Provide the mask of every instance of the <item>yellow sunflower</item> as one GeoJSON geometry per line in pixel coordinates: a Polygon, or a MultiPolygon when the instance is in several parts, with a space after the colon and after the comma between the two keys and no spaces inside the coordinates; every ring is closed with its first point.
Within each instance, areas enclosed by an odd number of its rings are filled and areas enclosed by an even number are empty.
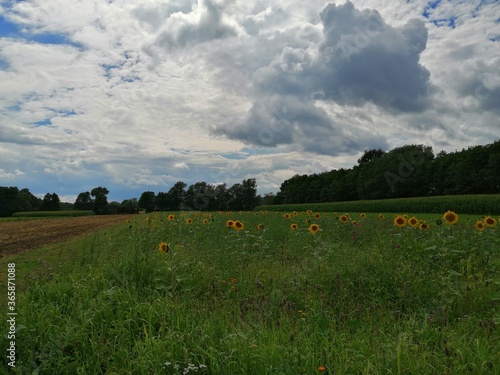
{"type": "Polygon", "coordinates": [[[384,215],[383,214],[379,214],[378,216],[379,220],[383,220],[384,219],[384,215]]]}
{"type": "Polygon", "coordinates": [[[167,253],[169,250],[169,245],[164,242],[160,242],[159,246],[158,247],[159,252],[163,254],[167,253]]]}
{"type": "Polygon", "coordinates": [[[186,221],[187,224],[192,224],[193,220],[191,218],[187,218],[186,221]]]}
{"type": "Polygon", "coordinates": [[[480,220],[475,223],[474,228],[479,231],[484,231],[485,229],[485,223],[482,221],[480,220]]]}
{"type": "Polygon", "coordinates": [[[202,222],[202,224],[207,224],[208,223],[208,219],[203,219],[202,222]]]}
{"type": "Polygon", "coordinates": [[[314,216],[315,219],[320,219],[321,217],[322,216],[318,213],[314,214],[314,216]]]}
{"type": "Polygon", "coordinates": [[[408,224],[413,227],[416,227],[418,225],[419,221],[414,217],[410,217],[412,218],[408,219],[408,224]]]}
{"type": "Polygon", "coordinates": [[[483,219],[485,225],[492,228],[496,226],[496,220],[492,217],[488,216],[483,219]]]}
{"type": "Polygon", "coordinates": [[[443,219],[447,225],[452,225],[457,223],[459,218],[458,219],[458,215],[454,212],[449,210],[443,215],[443,219]]]}
{"type": "Polygon", "coordinates": [[[419,226],[420,231],[421,230],[425,230],[429,229],[429,225],[424,221],[423,220],[419,226]]]}
{"type": "Polygon", "coordinates": [[[263,230],[264,228],[263,224],[258,224],[258,230],[263,230]]]}
{"type": "Polygon", "coordinates": [[[293,222],[290,226],[291,230],[292,230],[294,231],[298,229],[298,225],[294,223],[293,222]]]}
{"type": "Polygon", "coordinates": [[[308,230],[314,235],[319,231],[319,225],[317,224],[312,224],[309,228],[308,230]]]}
{"type": "Polygon", "coordinates": [[[400,228],[406,226],[406,219],[402,216],[397,214],[394,220],[394,224],[400,228]]]}
{"type": "Polygon", "coordinates": [[[244,225],[243,223],[239,221],[235,221],[233,227],[235,229],[238,231],[240,231],[244,229],[244,225]]]}
{"type": "Polygon", "coordinates": [[[230,228],[234,226],[234,221],[232,220],[228,220],[226,223],[226,227],[230,228]]]}
{"type": "Polygon", "coordinates": [[[364,219],[366,218],[366,214],[365,213],[361,213],[360,216],[363,220],[364,219]]]}
{"type": "Polygon", "coordinates": [[[168,216],[168,220],[171,221],[175,220],[175,215],[171,214],[169,215],[168,216]]]}
{"type": "Polygon", "coordinates": [[[344,215],[340,216],[340,218],[341,222],[345,223],[348,222],[348,217],[347,215],[344,215]]]}

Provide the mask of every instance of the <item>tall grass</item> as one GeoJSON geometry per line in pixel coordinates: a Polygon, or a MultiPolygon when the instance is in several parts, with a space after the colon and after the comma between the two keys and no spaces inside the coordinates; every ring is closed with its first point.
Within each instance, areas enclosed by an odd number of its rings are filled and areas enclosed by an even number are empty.
{"type": "Polygon", "coordinates": [[[464,195],[442,196],[388,199],[340,202],[332,202],[305,204],[291,204],[259,206],[254,210],[285,211],[300,211],[310,209],[318,211],[328,211],[333,212],[338,211],[351,212],[349,211],[362,212],[402,212],[425,213],[440,213],[450,210],[466,214],[500,214],[500,194],[493,194],[491,195],[464,195]]]}
{"type": "Polygon", "coordinates": [[[282,374],[494,374],[500,372],[500,338],[495,319],[498,302],[491,297],[500,287],[493,282],[498,276],[500,235],[496,226],[480,232],[461,220],[454,226],[431,224],[429,230],[395,227],[391,217],[382,220],[370,213],[363,219],[353,213],[346,225],[332,214],[322,214],[317,218],[303,214],[290,215],[288,219],[274,213],[244,213],[214,214],[175,213],[176,219],[170,222],[165,214],[141,216],[117,228],[98,232],[65,250],[74,254],[73,261],[58,265],[57,272],[25,281],[17,301],[19,321],[17,373],[62,374],[282,374]],[[227,219],[240,220],[245,226],[241,231],[226,227],[227,219]],[[167,242],[169,251],[164,255],[157,250],[161,241],[167,242]],[[308,229],[313,222],[321,229],[314,236],[308,229]],[[292,223],[297,223],[297,231],[290,228],[292,223]]]}
{"type": "Polygon", "coordinates": [[[59,211],[36,211],[16,212],[12,214],[12,217],[21,218],[49,217],[71,217],[84,216],[95,215],[94,211],[90,210],[63,210],[59,211]]]}

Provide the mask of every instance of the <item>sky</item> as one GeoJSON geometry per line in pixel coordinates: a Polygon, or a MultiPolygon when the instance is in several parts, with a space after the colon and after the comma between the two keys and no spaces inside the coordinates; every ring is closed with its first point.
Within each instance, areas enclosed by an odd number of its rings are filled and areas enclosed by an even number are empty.
{"type": "Polygon", "coordinates": [[[449,152],[500,140],[500,0],[445,1],[393,0],[322,1],[318,0],[85,0],[0,0],[0,186],[28,187],[34,195],[57,192],[62,201],[74,202],[77,195],[100,185],[109,188],[109,201],[140,197],[142,191],[165,192],[177,181],[232,185],[248,178],[256,178],[259,193],[278,192],[282,182],[296,174],[310,174],[354,166],[365,150],[381,148],[386,151],[408,144],[423,144],[449,152]]]}

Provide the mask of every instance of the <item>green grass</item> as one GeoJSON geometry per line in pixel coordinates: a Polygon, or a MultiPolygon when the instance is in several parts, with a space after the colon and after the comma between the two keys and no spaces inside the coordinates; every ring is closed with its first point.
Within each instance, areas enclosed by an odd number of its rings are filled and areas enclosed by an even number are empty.
{"type": "Polygon", "coordinates": [[[449,210],[466,214],[473,214],[500,215],[500,194],[493,194],[491,195],[462,195],[408,198],[356,201],[301,204],[291,204],[260,206],[255,209],[257,211],[261,210],[278,211],[302,211],[308,209],[319,211],[344,212],[354,211],[361,212],[390,212],[437,213],[441,213],[449,210]]]}
{"type": "MultiPolygon", "coordinates": [[[[213,213],[213,218],[187,213],[170,222],[165,214],[139,216],[126,224],[97,232],[85,238],[66,242],[32,254],[28,253],[0,261],[2,273],[8,263],[15,262],[17,273],[17,361],[14,373],[65,374],[490,374],[500,373],[500,338],[498,324],[498,302],[494,297],[499,291],[500,235],[498,226],[479,232],[472,225],[481,216],[461,215],[456,226],[436,225],[435,214],[408,214],[429,222],[430,230],[394,227],[391,212],[381,221],[374,213],[361,220],[359,213],[349,213],[357,225],[341,223],[333,213],[322,214],[319,219],[302,214],[286,219],[275,213],[213,213]],[[240,220],[245,224],[242,232],[226,227],[227,219],[240,220]],[[157,249],[161,241],[168,243],[169,253],[161,254],[157,249]],[[307,230],[313,222],[321,229],[314,235],[307,230]],[[299,225],[296,231],[289,229],[292,223],[299,225]]],[[[6,318],[1,320],[1,332],[7,332],[6,318]]],[[[0,349],[6,352],[7,344],[3,340],[0,349]]]]}
{"type": "Polygon", "coordinates": [[[60,211],[39,211],[19,212],[13,213],[12,216],[14,218],[21,218],[52,217],[67,217],[86,216],[96,214],[90,210],[62,210],[60,211]]]}

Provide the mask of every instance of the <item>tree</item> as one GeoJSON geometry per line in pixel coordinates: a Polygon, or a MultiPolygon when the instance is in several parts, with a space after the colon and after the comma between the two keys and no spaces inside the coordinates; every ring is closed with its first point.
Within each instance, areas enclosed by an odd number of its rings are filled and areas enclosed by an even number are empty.
{"type": "Polygon", "coordinates": [[[358,164],[360,165],[382,157],[385,153],[386,152],[381,149],[369,149],[371,150],[366,150],[362,156],[358,159],[358,164]]]}
{"type": "Polygon", "coordinates": [[[74,208],[77,210],[93,210],[94,208],[94,201],[91,197],[91,196],[90,192],[81,192],[76,199],[74,204],[74,208]]]}
{"type": "Polygon", "coordinates": [[[55,193],[49,194],[51,193],[47,193],[44,197],[40,208],[43,210],[48,211],[56,211],[60,210],[60,200],[57,194],[55,193]]]}
{"type": "Polygon", "coordinates": [[[105,214],[107,206],[108,206],[107,195],[109,192],[108,188],[102,187],[97,187],[91,190],[91,196],[94,197],[94,212],[97,214],[105,214]]]}
{"type": "Polygon", "coordinates": [[[174,184],[171,188],[168,193],[169,196],[170,210],[175,211],[182,210],[183,208],[183,204],[185,200],[186,193],[185,189],[187,185],[184,182],[180,181],[174,184]]]}
{"type": "Polygon", "coordinates": [[[140,209],[145,209],[147,213],[148,212],[151,212],[155,210],[155,202],[156,198],[155,193],[151,191],[146,191],[148,192],[143,192],[140,198],[138,203],[140,209]]]}

